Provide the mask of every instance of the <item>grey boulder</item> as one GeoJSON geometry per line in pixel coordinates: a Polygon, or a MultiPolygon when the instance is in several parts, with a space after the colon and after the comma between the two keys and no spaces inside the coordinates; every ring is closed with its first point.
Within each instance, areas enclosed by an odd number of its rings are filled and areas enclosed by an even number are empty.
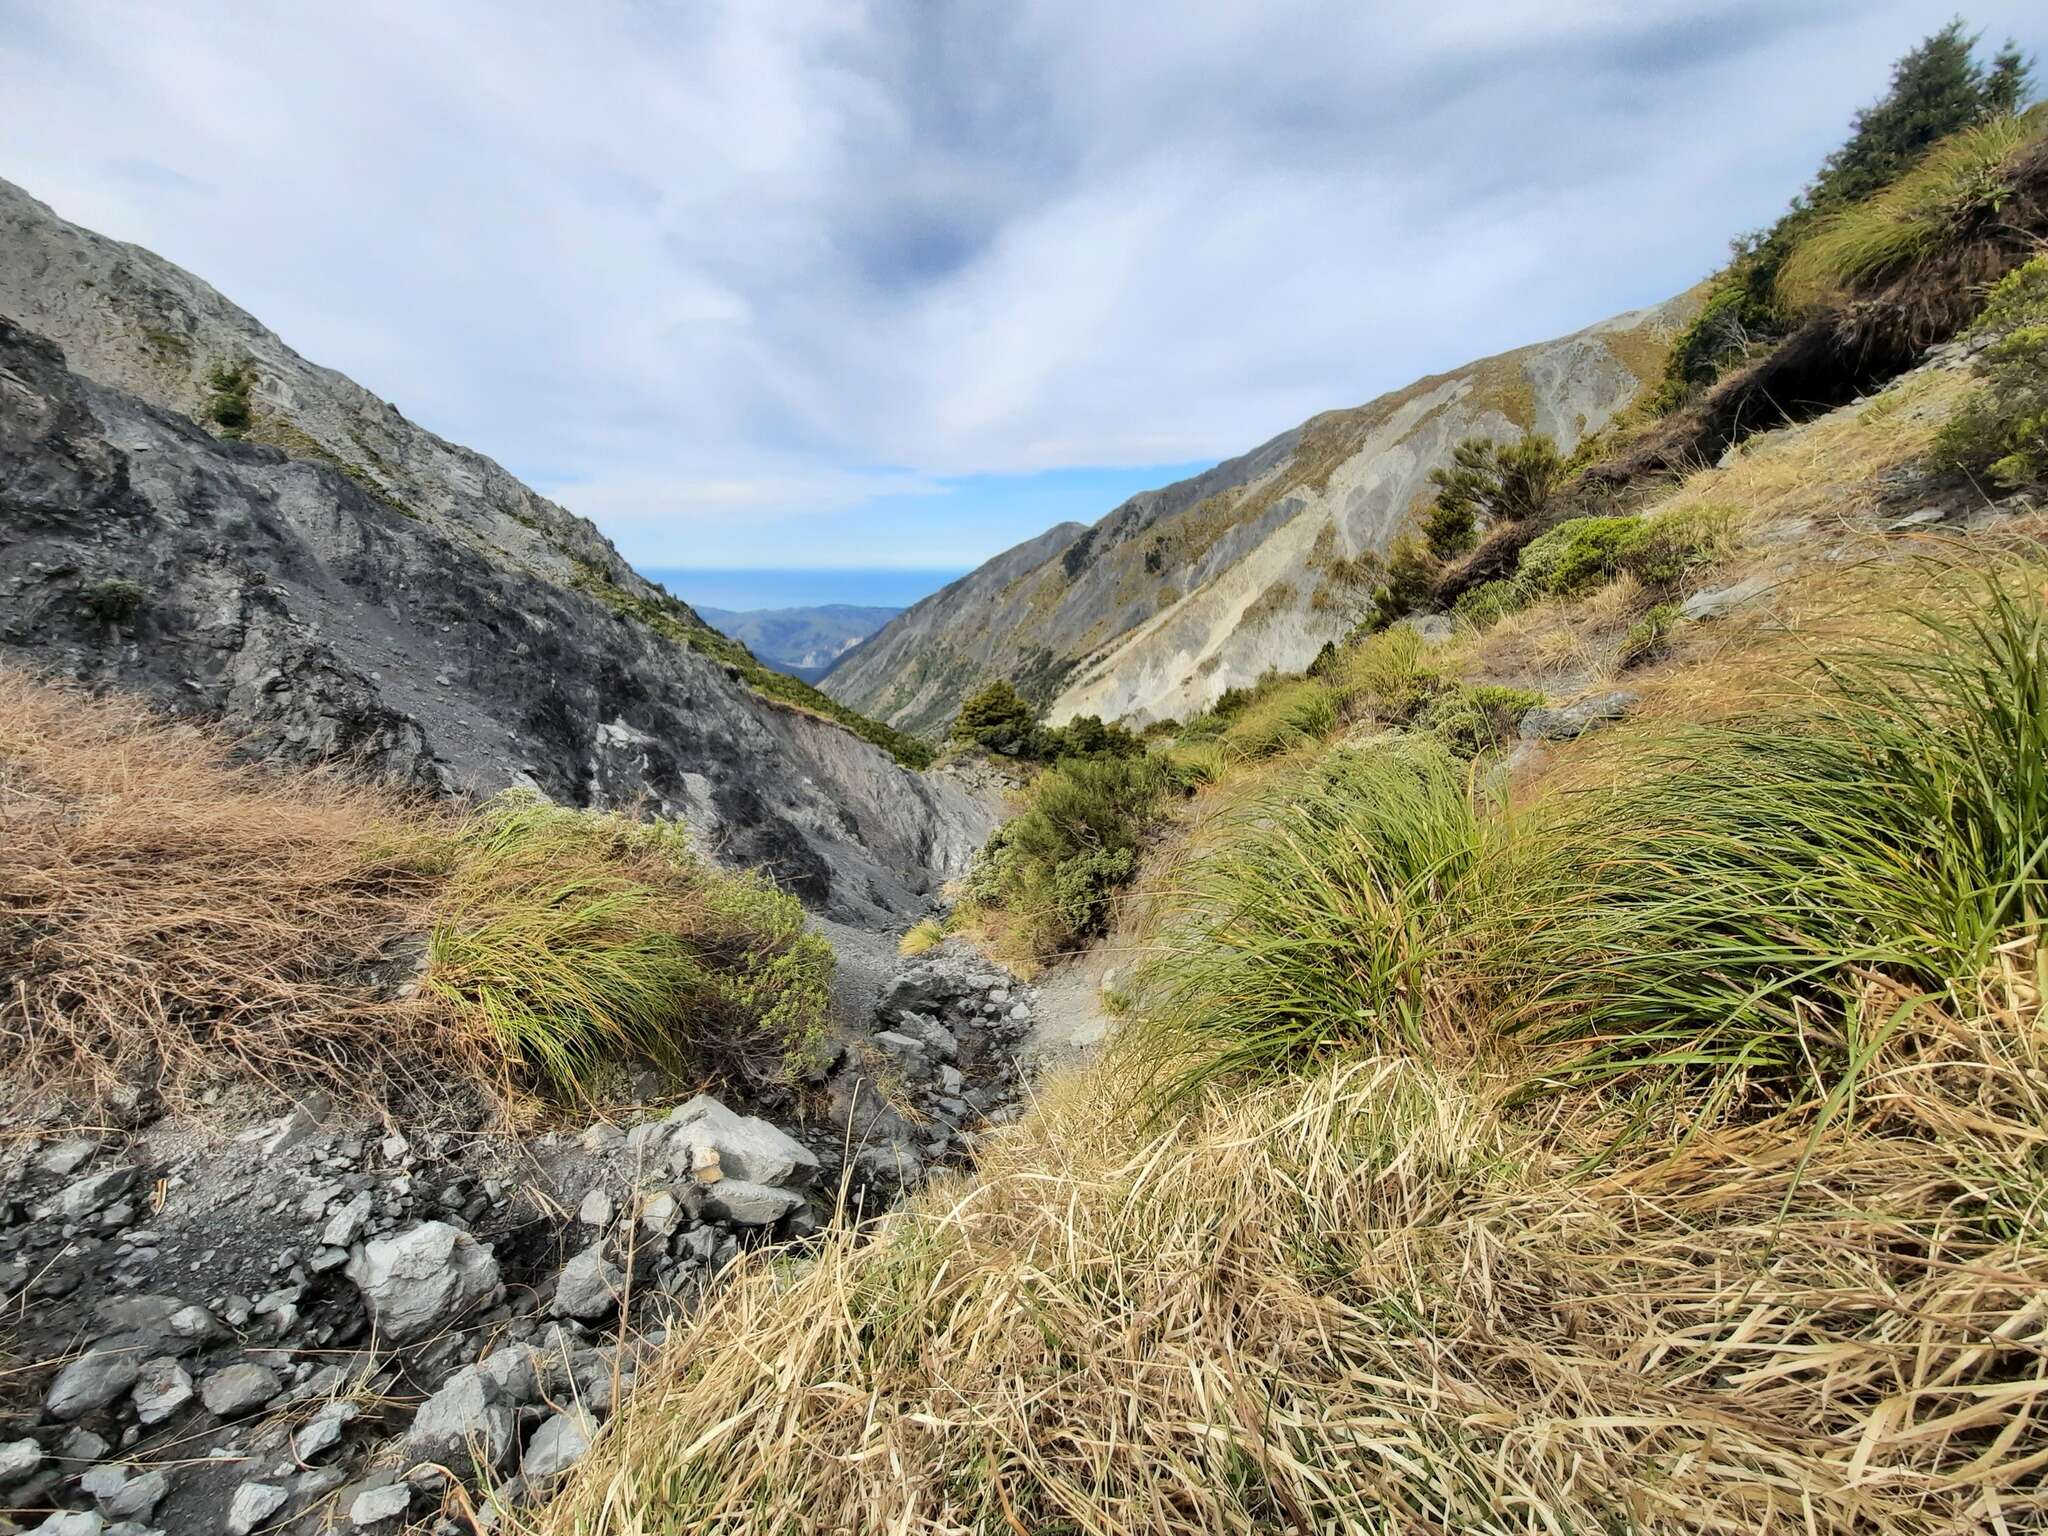
{"type": "Polygon", "coordinates": [[[450,1378],[420,1408],[405,1443],[408,1462],[438,1465],[464,1481],[503,1469],[516,1445],[516,1410],[510,1395],[474,1367],[466,1367],[450,1378]]]}
{"type": "Polygon", "coordinates": [[[142,1363],[135,1350],[126,1348],[97,1348],[64,1366],[55,1378],[45,1401],[45,1409],[52,1418],[68,1422],[105,1407],[132,1389],[140,1377],[142,1363]]]}
{"type": "Polygon", "coordinates": [[[259,1482],[247,1482],[238,1487],[229,1504],[226,1527],[231,1536],[247,1536],[267,1523],[283,1508],[288,1498],[286,1489],[259,1482]]]}
{"type": "Polygon", "coordinates": [[[715,1151],[722,1176],[758,1184],[794,1188],[806,1187],[818,1173],[819,1161],[810,1150],[764,1119],[737,1114],[714,1097],[700,1094],[675,1110],[668,1119],[671,1168],[679,1174],[688,1174],[701,1165],[700,1149],[715,1151]]]}
{"type": "Polygon", "coordinates": [[[557,1283],[555,1309],[564,1315],[586,1321],[603,1317],[614,1309],[624,1288],[625,1278],[620,1269],[606,1259],[604,1241],[600,1239],[576,1255],[561,1270],[557,1283]]]}
{"type": "Polygon", "coordinates": [[[789,1190],[728,1177],[708,1187],[704,1196],[704,1209],[711,1217],[742,1226],[766,1226],[788,1214],[802,1204],[802,1197],[789,1190]]]}
{"type": "Polygon", "coordinates": [[[520,1471],[530,1484],[536,1484],[559,1475],[575,1465],[589,1450],[595,1434],[595,1424],[589,1415],[579,1408],[552,1416],[536,1430],[522,1458],[520,1471]]]}
{"type": "Polygon", "coordinates": [[[1531,709],[1521,718],[1518,735],[1526,741],[1575,739],[1596,726],[1623,718],[1639,699],[1639,695],[1629,690],[1618,690],[1609,693],[1587,697],[1560,707],[1539,707],[1531,709]]]}
{"type": "Polygon", "coordinates": [[[441,1222],[426,1222],[389,1237],[368,1242],[352,1255],[345,1272],[361,1291],[382,1341],[401,1344],[427,1337],[484,1302],[495,1299],[500,1290],[498,1266],[490,1249],[459,1229],[441,1222]]]}
{"type": "Polygon", "coordinates": [[[236,1418],[259,1409],[278,1396],[282,1389],[282,1382],[270,1368],[251,1362],[244,1362],[226,1367],[207,1379],[201,1388],[201,1399],[208,1411],[223,1419],[236,1418]]]}

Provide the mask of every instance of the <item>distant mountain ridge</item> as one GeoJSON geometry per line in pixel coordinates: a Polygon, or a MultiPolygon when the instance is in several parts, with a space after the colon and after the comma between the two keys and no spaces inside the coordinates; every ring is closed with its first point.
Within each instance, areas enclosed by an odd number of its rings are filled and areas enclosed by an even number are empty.
{"type": "Polygon", "coordinates": [[[1267,669],[1300,670],[1356,616],[1341,575],[1354,556],[1383,553],[1428,501],[1429,475],[1465,436],[1508,439],[1530,430],[1551,434],[1566,450],[1613,419],[1660,373],[1672,339],[1697,306],[1692,294],[1422,380],[1358,407],[1324,413],[1198,476],[1132,497],[1091,527],[1067,523],[1007,552],[906,612],[837,663],[819,686],[846,704],[907,731],[935,736],[969,693],[994,677],[1006,677],[1057,721],[1089,713],[1139,722],[1196,713],[1229,687],[1249,684],[1267,669]]]}
{"type": "Polygon", "coordinates": [[[903,611],[900,607],[834,603],[769,609],[732,610],[696,605],[696,612],[717,630],[745,644],[758,658],[778,670],[812,683],[820,680],[840,657],[903,611]]]}

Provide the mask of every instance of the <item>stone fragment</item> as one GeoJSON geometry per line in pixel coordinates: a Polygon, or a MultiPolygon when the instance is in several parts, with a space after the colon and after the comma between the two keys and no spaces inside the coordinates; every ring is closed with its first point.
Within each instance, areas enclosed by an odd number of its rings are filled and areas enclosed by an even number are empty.
{"type": "Polygon", "coordinates": [[[394,1483],[381,1487],[369,1489],[357,1496],[350,1506],[349,1519],[355,1527],[366,1527],[401,1518],[407,1511],[410,1501],[410,1489],[403,1483],[394,1483]]]}
{"type": "Polygon", "coordinates": [[[710,1216],[742,1226],[763,1226],[771,1224],[802,1204],[802,1197],[789,1190],[728,1177],[711,1187],[705,1193],[704,1208],[710,1216]]]}
{"type": "Polygon", "coordinates": [[[172,1416],[190,1403],[194,1395],[192,1378],[175,1358],[165,1356],[147,1361],[141,1368],[132,1396],[138,1419],[146,1426],[155,1425],[172,1416]]]}
{"type": "Polygon", "coordinates": [[[1723,616],[1730,611],[1769,590],[1774,582],[1768,577],[1759,575],[1751,577],[1727,587],[1696,592],[1684,600],[1681,606],[1681,616],[1690,621],[1709,621],[1723,616]]]}
{"type": "Polygon", "coordinates": [[[124,1348],[94,1349],[60,1369],[45,1400],[45,1409],[52,1418],[69,1421],[103,1408],[132,1389],[140,1376],[142,1362],[135,1350],[124,1348]]]}
{"type": "Polygon", "coordinates": [[[558,1312],[585,1322],[608,1315],[614,1309],[624,1288],[625,1278],[620,1269],[606,1258],[604,1240],[600,1239],[578,1254],[564,1266],[558,1278],[554,1305],[558,1312]]]}
{"type": "Polygon", "coordinates": [[[60,1177],[67,1177],[85,1164],[99,1150],[99,1142],[88,1138],[73,1136],[44,1149],[36,1156],[36,1165],[41,1171],[60,1177]]]}
{"type": "Polygon", "coordinates": [[[226,1367],[206,1379],[199,1392],[206,1410],[223,1419],[238,1418],[261,1408],[276,1398],[284,1387],[276,1373],[267,1367],[253,1362],[243,1362],[226,1367]]]}
{"type": "Polygon", "coordinates": [[[502,1469],[516,1445],[516,1413],[508,1394],[472,1366],[455,1373],[420,1407],[406,1440],[406,1457],[410,1463],[444,1466],[452,1475],[465,1480],[502,1469]]]}
{"type": "Polygon", "coordinates": [[[386,1238],[369,1241],[351,1259],[345,1272],[362,1293],[383,1343],[403,1343],[426,1337],[499,1294],[499,1271],[491,1250],[465,1232],[447,1223],[428,1221],[386,1238]]]}
{"type": "Polygon", "coordinates": [[[97,1513],[72,1511],[53,1514],[31,1530],[28,1536],[102,1536],[106,1529],[104,1520],[97,1513]]]}
{"type": "Polygon", "coordinates": [[[540,1483],[557,1476],[576,1464],[588,1452],[595,1434],[595,1423],[582,1409],[572,1409],[549,1418],[536,1430],[522,1458],[520,1472],[530,1483],[540,1483]]]}
{"type": "Polygon", "coordinates": [[[586,1193],[579,1207],[578,1220],[585,1225],[595,1229],[609,1228],[615,1213],[614,1203],[611,1196],[601,1187],[594,1187],[586,1193]]]}
{"type": "Polygon", "coordinates": [[[1537,707],[1531,709],[1521,718],[1517,734],[1526,741],[1575,739],[1596,726],[1623,718],[1638,701],[1639,695],[1631,690],[1618,690],[1581,699],[1560,707],[1537,707]]]}
{"type": "Polygon", "coordinates": [[[57,1197],[56,1206],[59,1213],[68,1220],[75,1220],[103,1209],[133,1188],[139,1178],[140,1170],[132,1165],[108,1170],[79,1179],[66,1187],[57,1197]]]}
{"type": "Polygon", "coordinates": [[[319,1240],[326,1247],[347,1249],[357,1240],[371,1216],[374,1203],[372,1194],[366,1190],[355,1195],[329,1219],[319,1240]]]}
{"type": "Polygon", "coordinates": [[[710,1095],[697,1095],[669,1115],[671,1165],[679,1174],[693,1170],[700,1147],[715,1151],[724,1178],[791,1188],[807,1187],[819,1169],[818,1159],[804,1146],[766,1120],[738,1115],[710,1095]]]}
{"type": "Polygon", "coordinates": [[[260,1482],[246,1482],[237,1488],[228,1508],[226,1528],[230,1536],[247,1536],[267,1523],[283,1508],[288,1498],[286,1490],[277,1486],[260,1482]]]}
{"type": "Polygon", "coordinates": [[[0,1444],[0,1489],[25,1480],[42,1466],[47,1455],[37,1441],[25,1438],[0,1444]]]}

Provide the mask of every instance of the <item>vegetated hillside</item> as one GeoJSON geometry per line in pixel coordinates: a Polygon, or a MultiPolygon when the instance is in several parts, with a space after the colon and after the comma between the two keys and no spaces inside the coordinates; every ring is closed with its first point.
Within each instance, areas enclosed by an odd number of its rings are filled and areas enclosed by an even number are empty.
{"type": "MultiPolygon", "coordinates": [[[[246,729],[254,748],[304,759],[346,755],[408,784],[467,793],[528,782],[568,805],[645,806],[684,819],[719,858],[764,866],[812,904],[858,922],[915,915],[986,833],[993,814],[949,779],[913,772],[833,719],[841,707],[768,669],[624,565],[593,527],[542,501],[486,460],[423,433],[340,377],[305,363],[204,285],[146,254],[73,229],[10,188],[0,187],[0,308],[75,334],[104,374],[150,387],[155,400],[81,376],[52,342],[0,317],[0,654],[33,668],[136,691],[246,729]],[[247,435],[236,438],[237,404],[207,401],[191,377],[209,358],[237,357],[249,377],[247,435]],[[228,436],[207,433],[173,407],[209,414],[228,436]],[[351,462],[314,441],[314,432],[363,452],[351,462]]],[[[865,734],[921,759],[916,745],[870,724],[865,734]]]]}
{"type": "Polygon", "coordinates": [[[778,670],[810,682],[817,682],[839,658],[903,611],[899,608],[845,604],[827,604],[795,608],[734,611],[697,606],[696,613],[716,629],[746,645],[752,653],[778,670]]]}
{"type": "Polygon", "coordinates": [[[1077,713],[1141,722],[1186,715],[1270,669],[1298,670],[1358,619],[1355,558],[1383,553],[1427,499],[1429,475],[1465,437],[1512,438],[1530,430],[1549,434],[1567,449],[1606,425],[1661,373],[1672,336],[1693,311],[1688,297],[1422,380],[1357,408],[1328,412],[1192,479],[1133,497],[1089,529],[1051,531],[913,608],[833,669],[822,686],[836,698],[901,728],[929,734],[942,729],[969,692],[993,677],[1009,678],[1056,723],[1077,713]]]}

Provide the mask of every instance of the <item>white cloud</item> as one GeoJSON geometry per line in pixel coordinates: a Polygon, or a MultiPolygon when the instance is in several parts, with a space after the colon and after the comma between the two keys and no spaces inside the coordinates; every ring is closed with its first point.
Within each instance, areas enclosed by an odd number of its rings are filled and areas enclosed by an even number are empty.
{"type": "MultiPolygon", "coordinates": [[[[1311,414],[1679,290],[1711,268],[1729,234],[1769,219],[1882,83],[1890,59],[1949,16],[1948,0],[1507,3],[908,6],[835,0],[563,6],[536,0],[173,8],[142,0],[0,0],[0,97],[9,102],[6,174],[77,220],[151,246],[207,277],[301,348],[593,514],[638,559],[800,563],[811,550],[893,563],[913,553],[861,518],[877,497],[945,495],[937,477],[1227,456],[1311,414]]],[[[1973,6],[1978,24],[2048,42],[2030,3],[1973,6]]],[[[986,550],[1015,536],[1014,519],[987,529],[986,550]]]]}

